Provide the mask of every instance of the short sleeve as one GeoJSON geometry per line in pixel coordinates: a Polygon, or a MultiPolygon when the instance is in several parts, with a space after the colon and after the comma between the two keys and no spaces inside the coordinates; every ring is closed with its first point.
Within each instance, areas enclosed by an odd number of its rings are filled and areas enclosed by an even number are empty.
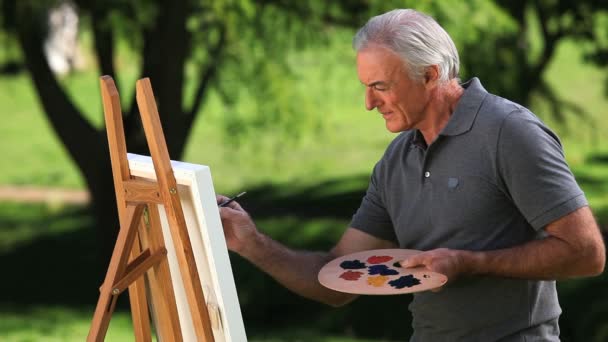
{"type": "Polygon", "coordinates": [[[350,226],[374,236],[378,238],[390,241],[397,241],[392,222],[386,208],[383,192],[382,180],[384,176],[384,165],[382,160],[375,165],[368,188],[359,208],[353,216],[350,226]]]}
{"type": "Polygon", "coordinates": [[[504,121],[499,134],[497,150],[497,168],[507,193],[513,200],[517,207],[534,229],[542,229],[548,224],[587,204],[583,191],[581,190],[567,164],[559,138],[531,113],[522,109],[510,113],[504,121]]]}

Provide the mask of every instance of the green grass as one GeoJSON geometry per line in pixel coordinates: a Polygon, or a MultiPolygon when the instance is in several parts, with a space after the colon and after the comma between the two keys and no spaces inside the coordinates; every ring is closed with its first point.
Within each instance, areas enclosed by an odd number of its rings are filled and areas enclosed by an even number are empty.
{"type": "MultiPolygon", "coordinates": [[[[87,335],[100,280],[99,275],[91,271],[93,247],[96,243],[89,216],[81,207],[59,207],[43,204],[4,203],[0,208],[0,262],[11,277],[0,283],[0,341],[82,341],[87,335]]],[[[363,342],[367,340],[350,337],[345,324],[342,333],[336,331],[334,322],[343,320],[344,312],[340,313],[297,297],[273,283],[269,284],[260,272],[239,258],[234,258],[233,265],[239,291],[239,298],[245,319],[246,330],[250,341],[290,341],[363,342]],[[290,315],[281,317],[279,312],[284,312],[284,304],[295,310],[290,315]],[[267,320],[276,322],[268,325],[267,320]]],[[[313,246],[324,250],[338,237],[346,222],[338,219],[299,218],[287,216],[282,218],[262,218],[257,222],[261,229],[278,239],[295,247],[309,249],[313,246]]],[[[122,308],[113,315],[106,341],[131,341],[133,329],[129,315],[122,308]]],[[[127,298],[120,296],[123,306],[127,298]]]]}
{"type": "Polygon", "coordinates": [[[0,110],[3,118],[0,128],[3,144],[0,144],[0,153],[3,159],[0,171],[0,184],[31,185],[29,184],[78,187],[82,186],[77,169],[64,150],[43,115],[37,97],[33,94],[31,82],[24,74],[18,77],[0,79],[0,110]]]}
{"type": "MultiPolygon", "coordinates": [[[[90,326],[90,318],[91,312],[62,307],[43,307],[32,309],[22,310],[11,308],[0,308],[0,339],[4,342],[35,342],[39,341],[50,342],[61,342],[82,341],[86,339],[90,326]]],[[[312,341],[319,342],[381,342],[381,340],[370,340],[336,336],[319,335],[309,330],[295,330],[290,330],[256,336],[247,336],[251,342],[308,342],[312,341]]],[[[133,329],[130,314],[125,312],[117,312],[113,315],[105,340],[115,342],[134,341],[133,329]]]]}
{"type": "MultiPolygon", "coordinates": [[[[0,340],[7,342],[46,341],[50,342],[81,341],[85,340],[90,327],[90,317],[92,317],[92,311],[85,311],[62,307],[39,307],[25,310],[10,308],[0,308],[0,340]]],[[[129,313],[120,312],[114,314],[105,341],[134,341],[132,325],[129,313]]]]}
{"type": "Polygon", "coordinates": [[[0,202],[0,253],[7,253],[21,246],[37,239],[65,234],[91,225],[92,222],[90,217],[83,214],[83,208],[70,206],[68,207],[58,204],[22,204],[7,202],[0,202]]]}
{"type": "MultiPolygon", "coordinates": [[[[59,342],[82,341],[86,339],[90,326],[90,312],[60,307],[43,307],[34,309],[22,310],[8,308],[0,309],[0,339],[4,342],[27,342],[32,341],[59,342]]],[[[371,340],[334,336],[319,335],[309,330],[290,330],[267,334],[260,334],[260,336],[248,336],[251,342],[307,342],[311,341],[320,342],[371,342],[371,340]]],[[[117,312],[113,315],[105,340],[117,342],[134,340],[132,324],[130,314],[125,312],[117,312]]],[[[374,338],[374,342],[381,342],[374,338]]]]}

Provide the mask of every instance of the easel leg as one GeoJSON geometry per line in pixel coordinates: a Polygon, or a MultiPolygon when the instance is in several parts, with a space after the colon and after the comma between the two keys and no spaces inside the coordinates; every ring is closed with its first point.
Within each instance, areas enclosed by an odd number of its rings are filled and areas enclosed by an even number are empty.
{"type": "Polygon", "coordinates": [[[126,268],[129,257],[136,235],[139,219],[142,215],[143,211],[143,205],[139,205],[135,207],[127,207],[127,214],[129,226],[122,226],[119,232],[116,244],[111,259],[110,263],[95,311],[92,323],[87,340],[89,342],[100,342],[104,340],[109,324],[111,316],[114,310],[118,293],[113,294],[113,286],[122,276],[126,268]]]}
{"type": "MultiPolygon", "coordinates": [[[[174,291],[168,262],[167,258],[165,258],[153,267],[147,274],[151,293],[151,297],[155,299],[153,305],[154,315],[156,319],[155,326],[157,333],[161,341],[181,341],[183,340],[176,303],[174,291]]],[[[156,205],[148,205],[149,228],[147,232],[148,237],[145,240],[149,242],[149,247],[152,252],[164,247],[164,241],[158,208],[156,205]]]]}
{"type": "MultiPolygon", "coordinates": [[[[151,342],[151,333],[150,322],[144,277],[141,277],[129,286],[129,297],[131,308],[131,312],[134,329],[135,339],[138,342],[151,342]]],[[[137,257],[143,250],[140,244],[141,240],[141,234],[138,239],[134,242],[131,252],[131,260],[137,257]]],[[[140,226],[140,232],[142,229],[141,224],[140,226]]]]}

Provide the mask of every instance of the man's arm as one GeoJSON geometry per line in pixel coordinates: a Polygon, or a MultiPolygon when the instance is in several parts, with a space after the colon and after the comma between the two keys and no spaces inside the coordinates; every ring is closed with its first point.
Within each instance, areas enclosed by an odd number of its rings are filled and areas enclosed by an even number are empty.
{"type": "MultiPolygon", "coordinates": [[[[358,296],[330,290],[319,283],[317,277],[320,270],[326,263],[339,256],[365,250],[397,247],[393,243],[373,236],[353,228],[348,228],[334,248],[329,252],[296,251],[285,246],[258,231],[248,214],[236,202],[232,202],[228,207],[219,208],[228,247],[229,249],[241,255],[290,290],[302,296],[334,306],[341,306],[353,300],[358,296]]],[[[223,196],[218,196],[218,201],[226,200],[223,196]]]]}
{"type": "Polygon", "coordinates": [[[545,229],[549,236],[514,247],[499,250],[478,252],[444,249],[439,249],[425,252],[407,259],[401,264],[405,267],[411,267],[423,265],[434,271],[446,274],[452,280],[461,275],[477,274],[529,279],[560,279],[574,277],[598,275],[603,272],[605,263],[605,247],[601,234],[589,207],[583,207],[547,225],[545,229]]]}

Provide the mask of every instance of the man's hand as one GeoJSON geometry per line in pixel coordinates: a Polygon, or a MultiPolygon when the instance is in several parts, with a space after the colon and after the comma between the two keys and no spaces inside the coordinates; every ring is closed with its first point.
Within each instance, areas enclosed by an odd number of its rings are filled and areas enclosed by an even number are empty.
{"type": "MultiPolygon", "coordinates": [[[[247,212],[235,201],[233,201],[226,206],[219,208],[222,224],[227,245],[229,249],[240,254],[244,251],[248,243],[254,239],[257,233],[256,226],[247,212]]],[[[221,195],[217,195],[216,200],[218,204],[228,200],[229,198],[221,195]]]]}
{"type": "Polygon", "coordinates": [[[456,250],[444,248],[441,248],[420,253],[410,257],[400,262],[401,266],[405,268],[410,268],[423,266],[430,270],[447,276],[449,282],[450,282],[458,278],[459,276],[471,273],[471,260],[472,252],[460,250],[456,250]]]}

